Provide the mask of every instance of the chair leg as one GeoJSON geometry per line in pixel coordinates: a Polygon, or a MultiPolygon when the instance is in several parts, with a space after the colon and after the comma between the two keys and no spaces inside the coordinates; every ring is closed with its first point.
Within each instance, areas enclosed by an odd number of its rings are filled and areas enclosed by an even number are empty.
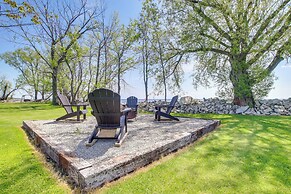
{"type": "Polygon", "coordinates": [[[158,116],[156,117],[158,117],[158,121],[160,121],[160,117],[162,116],[167,118],[173,120],[179,121],[179,119],[169,114],[167,114],[163,112],[157,112],[158,116]]]}
{"type": "Polygon", "coordinates": [[[127,135],[127,118],[125,115],[121,117],[121,121],[120,122],[121,126],[120,128],[120,132],[117,138],[117,140],[115,144],[115,146],[119,147],[127,135]]]}
{"type": "Polygon", "coordinates": [[[120,147],[123,141],[127,135],[128,134],[125,130],[125,126],[124,126],[120,128],[120,132],[117,138],[117,140],[115,144],[116,147],[120,147]]]}
{"type": "Polygon", "coordinates": [[[81,107],[77,106],[77,121],[80,121],[80,108],[81,107]]]}
{"type": "Polygon", "coordinates": [[[99,137],[98,136],[100,132],[100,131],[99,127],[96,126],[91,135],[89,138],[88,143],[91,143],[94,139],[98,139],[95,137],[99,137]]]}
{"type": "MultiPolygon", "coordinates": [[[[83,115],[83,119],[86,120],[86,112],[84,112],[83,115]]],[[[84,104],[83,109],[84,110],[86,110],[86,106],[84,104]]]]}

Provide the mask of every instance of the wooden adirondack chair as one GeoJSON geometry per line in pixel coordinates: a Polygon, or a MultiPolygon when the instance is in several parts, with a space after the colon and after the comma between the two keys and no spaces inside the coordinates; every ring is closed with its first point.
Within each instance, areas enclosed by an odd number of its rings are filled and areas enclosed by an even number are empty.
{"type": "Polygon", "coordinates": [[[127,98],[127,100],[126,107],[131,108],[131,110],[128,114],[128,118],[127,116],[128,119],[132,119],[136,118],[137,114],[138,104],[137,105],[138,101],[138,100],[135,96],[131,96],[127,98]]]}
{"type": "Polygon", "coordinates": [[[66,96],[61,94],[60,92],[57,92],[57,95],[60,102],[66,111],[67,114],[56,119],[56,121],[62,120],[73,117],[77,116],[77,121],[80,121],[80,116],[83,115],[83,119],[85,120],[86,118],[86,114],[87,112],[86,108],[87,104],[71,104],[66,96]],[[76,107],[77,109],[75,112],[72,107],[76,107]],[[83,110],[80,109],[80,107],[83,107],[83,110]]]}
{"type": "Polygon", "coordinates": [[[94,144],[93,139],[116,139],[115,146],[120,146],[127,134],[127,114],[132,109],[128,108],[124,109],[121,113],[120,108],[120,95],[110,90],[101,88],[102,89],[97,89],[92,92],[88,95],[89,102],[92,108],[92,115],[97,119],[97,124],[90,137],[87,145],[90,146],[94,144]],[[111,137],[103,137],[99,135],[103,129],[106,130],[115,130],[115,135],[111,137]]]}
{"type": "Polygon", "coordinates": [[[155,105],[155,120],[159,121],[161,120],[161,116],[165,117],[171,120],[174,120],[179,121],[179,119],[171,115],[170,114],[176,103],[178,99],[178,96],[174,96],[171,101],[169,105],[155,105]],[[161,108],[165,108],[165,107],[167,108],[166,112],[162,112],[161,109],[161,108]]]}

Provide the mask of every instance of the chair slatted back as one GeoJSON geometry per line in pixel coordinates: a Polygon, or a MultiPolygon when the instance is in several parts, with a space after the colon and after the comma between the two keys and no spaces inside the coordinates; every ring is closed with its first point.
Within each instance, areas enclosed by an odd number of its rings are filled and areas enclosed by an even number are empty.
{"type": "Polygon", "coordinates": [[[89,92],[88,99],[93,111],[92,113],[95,117],[99,126],[110,127],[119,126],[120,124],[120,118],[121,114],[120,109],[120,95],[112,91],[107,89],[101,88],[102,89],[97,89],[90,93],[89,92]]]}
{"type": "Polygon", "coordinates": [[[71,105],[71,104],[66,96],[62,94],[58,91],[57,94],[58,98],[60,102],[66,111],[68,115],[69,114],[73,112],[72,106],[64,106],[67,105],[71,105]]]}
{"type": "Polygon", "coordinates": [[[176,103],[178,99],[178,96],[174,96],[171,100],[171,101],[168,107],[167,108],[166,114],[170,114],[176,103]]]}
{"type": "Polygon", "coordinates": [[[126,102],[127,107],[135,109],[137,108],[138,99],[134,96],[131,96],[127,98],[127,104],[126,102]]]}

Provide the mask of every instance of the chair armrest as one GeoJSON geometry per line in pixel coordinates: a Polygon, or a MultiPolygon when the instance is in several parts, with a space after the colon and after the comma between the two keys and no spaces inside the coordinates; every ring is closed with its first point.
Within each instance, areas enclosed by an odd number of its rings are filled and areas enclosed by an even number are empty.
{"type": "Polygon", "coordinates": [[[72,106],[70,107],[77,106],[88,106],[90,104],[73,104],[69,105],[61,105],[64,106],[72,106]]]}
{"type": "Polygon", "coordinates": [[[70,105],[62,105],[65,107],[77,107],[77,111],[81,110],[80,109],[80,107],[83,107],[84,110],[87,108],[85,107],[89,105],[87,104],[74,104],[70,105]]]}
{"type": "Polygon", "coordinates": [[[89,103],[87,103],[83,102],[85,103],[79,103],[75,105],[85,106],[89,106],[89,103]]]}
{"type": "Polygon", "coordinates": [[[126,108],[120,112],[122,112],[122,114],[126,114],[132,110],[131,108],[126,108]]]}

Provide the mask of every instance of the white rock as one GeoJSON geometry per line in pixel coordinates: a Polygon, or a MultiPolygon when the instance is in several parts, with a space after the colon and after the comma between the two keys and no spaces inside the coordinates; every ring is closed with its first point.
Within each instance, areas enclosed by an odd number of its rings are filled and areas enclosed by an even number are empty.
{"type": "Polygon", "coordinates": [[[185,104],[189,105],[187,104],[192,104],[193,100],[194,99],[190,96],[185,96],[180,98],[180,103],[185,105],[185,104]]]}

